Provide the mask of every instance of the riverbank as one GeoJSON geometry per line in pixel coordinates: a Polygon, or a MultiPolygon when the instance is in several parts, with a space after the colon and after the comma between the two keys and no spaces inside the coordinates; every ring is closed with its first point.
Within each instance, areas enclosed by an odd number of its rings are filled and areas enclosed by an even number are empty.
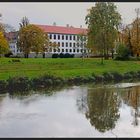
{"type": "Polygon", "coordinates": [[[98,83],[113,82],[119,82],[123,80],[132,80],[136,79],[139,80],[140,78],[140,65],[139,61],[120,61],[106,60],[102,66],[99,59],[84,59],[84,60],[76,58],[72,59],[22,59],[13,59],[1,58],[0,61],[0,93],[5,92],[14,92],[18,91],[22,92],[24,91],[28,91],[32,89],[36,90],[37,89],[47,88],[68,85],[75,85],[87,83],[98,83]]]}
{"type": "Polygon", "coordinates": [[[135,72],[140,70],[140,61],[121,61],[105,60],[103,66],[100,62],[100,59],[90,58],[86,58],[83,60],[80,58],[59,58],[55,59],[49,58],[42,59],[44,58],[31,58],[27,59],[21,58],[0,58],[0,80],[8,80],[10,76],[11,77],[27,77],[30,79],[36,78],[45,75],[52,75],[56,77],[67,78],[73,78],[79,76],[83,77],[87,77],[93,75],[93,73],[96,75],[101,75],[106,72],[115,72],[123,74],[131,71],[135,72]]]}

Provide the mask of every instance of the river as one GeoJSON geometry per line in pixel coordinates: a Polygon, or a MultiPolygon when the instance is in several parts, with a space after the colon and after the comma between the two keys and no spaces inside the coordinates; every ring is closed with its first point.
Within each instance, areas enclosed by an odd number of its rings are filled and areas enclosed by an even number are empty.
{"type": "Polygon", "coordinates": [[[119,83],[121,84],[98,85],[85,85],[79,86],[65,87],[56,91],[31,91],[28,94],[22,95],[20,93],[11,95],[7,93],[0,96],[0,137],[64,137],[139,137],[140,135],[140,83],[119,83]]]}

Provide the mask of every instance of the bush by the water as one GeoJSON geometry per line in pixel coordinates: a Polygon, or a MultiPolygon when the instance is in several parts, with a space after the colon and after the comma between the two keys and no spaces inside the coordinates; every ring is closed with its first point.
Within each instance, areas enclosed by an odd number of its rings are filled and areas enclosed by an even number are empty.
{"type": "Polygon", "coordinates": [[[58,77],[56,77],[52,75],[47,74],[37,78],[29,79],[26,77],[16,77],[10,78],[6,81],[0,81],[0,93],[8,92],[11,93],[16,92],[14,91],[23,92],[28,91],[32,89],[36,90],[37,89],[41,89],[45,88],[49,89],[50,87],[54,87],[54,88],[65,85],[78,85],[91,82],[94,83],[103,83],[115,81],[115,82],[119,82],[123,80],[127,80],[140,79],[140,71],[136,71],[136,72],[131,71],[123,74],[121,74],[117,72],[105,72],[101,75],[95,75],[94,73],[90,76],[85,77],[81,76],[78,76],[65,79],[58,77]]]}
{"type": "Polygon", "coordinates": [[[0,80],[0,93],[3,92],[5,92],[7,88],[7,81],[4,81],[0,80]]]}
{"type": "Polygon", "coordinates": [[[8,90],[12,92],[13,91],[26,91],[30,89],[30,84],[31,86],[30,82],[32,82],[26,77],[14,77],[10,78],[7,80],[8,84],[8,90]]]}

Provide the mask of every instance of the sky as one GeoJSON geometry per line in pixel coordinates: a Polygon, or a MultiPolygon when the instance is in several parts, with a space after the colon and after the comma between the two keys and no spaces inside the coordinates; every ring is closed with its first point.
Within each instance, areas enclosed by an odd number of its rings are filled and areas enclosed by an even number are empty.
{"type": "MultiPolygon", "coordinates": [[[[96,3],[92,2],[73,2],[75,3],[69,2],[43,2],[30,2],[32,3],[27,2],[21,3],[23,2],[5,2],[7,3],[2,2],[1,4],[0,2],[0,12],[2,15],[1,21],[5,23],[9,24],[15,28],[17,31],[19,28],[19,24],[21,20],[24,16],[28,17],[30,23],[34,24],[53,25],[54,22],[56,22],[56,25],[61,26],[66,26],[67,23],[71,26],[76,27],[80,27],[80,25],[85,28],[87,27],[85,23],[85,17],[87,14],[87,9],[91,8],[96,3]]],[[[136,16],[135,9],[136,8],[140,8],[140,2],[118,2],[114,4],[117,5],[118,10],[122,16],[123,21],[121,21],[125,24],[128,24],[132,22],[136,16]]]]}

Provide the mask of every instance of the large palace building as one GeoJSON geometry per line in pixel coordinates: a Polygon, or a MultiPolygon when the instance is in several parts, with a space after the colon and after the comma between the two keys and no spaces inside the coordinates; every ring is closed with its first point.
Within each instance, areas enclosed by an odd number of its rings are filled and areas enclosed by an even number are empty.
{"type": "MultiPolygon", "coordinates": [[[[50,42],[54,43],[58,45],[58,47],[54,48],[50,46],[50,47],[47,48],[45,54],[46,52],[46,57],[52,57],[52,54],[56,53],[58,54],[62,53],[64,54],[68,53],[70,54],[74,54],[75,57],[81,57],[83,54],[84,51],[84,54],[88,55],[90,50],[86,48],[87,40],[87,29],[80,27],[81,28],[76,28],[68,25],[65,27],[53,25],[35,25],[41,28],[42,30],[48,34],[50,41],[50,42]],[[82,34],[83,36],[83,40],[79,40],[78,36],[80,35],[78,34],[82,34]]],[[[13,43],[9,45],[11,50],[14,54],[15,55],[19,54],[19,52],[16,45],[16,41],[13,42],[15,42],[14,46],[13,43]]],[[[30,57],[34,57],[33,52],[31,55],[30,53],[30,57]]]]}

